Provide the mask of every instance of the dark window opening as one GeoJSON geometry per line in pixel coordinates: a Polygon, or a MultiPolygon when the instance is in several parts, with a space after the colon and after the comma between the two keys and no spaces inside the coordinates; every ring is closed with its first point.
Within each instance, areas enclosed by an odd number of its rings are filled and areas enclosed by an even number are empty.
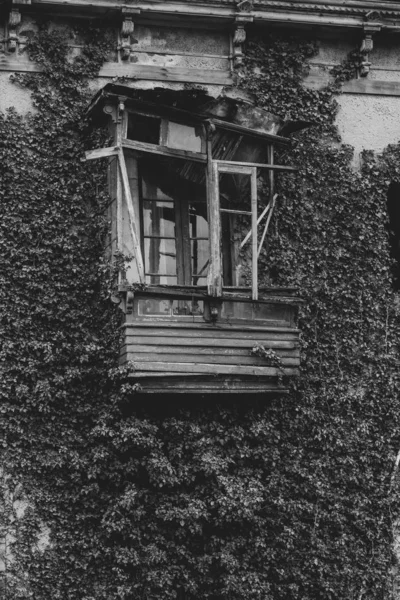
{"type": "Polygon", "coordinates": [[[251,199],[250,176],[246,174],[232,173],[220,174],[219,180],[221,223],[221,242],[223,282],[224,286],[242,286],[251,283],[246,280],[244,265],[249,262],[249,251],[251,247],[251,238],[242,249],[240,243],[246,233],[251,230],[251,199]]]}
{"type": "Polygon", "coordinates": [[[171,176],[171,170],[166,168],[167,176],[165,178],[165,169],[159,160],[143,160],[141,166],[141,208],[143,239],[143,249],[146,283],[157,285],[183,285],[206,286],[209,258],[209,235],[208,216],[205,186],[197,186],[193,184],[176,181],[171,176]]]}
{"type": "Polygon", "coordinates": [[[400,290],[400,183],[396,182],[392,182],[389,187],[387,198],[387,208],[389,220],[389,233],[390,255],[393,260],[392,269],[393,287],[396,291],[400,290]]]}
{"type": "Polygon", "coordinates": [[[133,140],[158,145],[160,141],[160,133],[161,119],[133,113],[129,114],[127,133],[127,138],[133,140]]]}

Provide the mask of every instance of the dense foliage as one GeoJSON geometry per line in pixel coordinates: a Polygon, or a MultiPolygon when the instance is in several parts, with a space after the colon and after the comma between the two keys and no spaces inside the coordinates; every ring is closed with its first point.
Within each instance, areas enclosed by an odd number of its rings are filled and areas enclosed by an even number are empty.
{"type": "Polygon", "coordinates": [[[299,285],[305,302],[299,319],[303,333],[302,374],[289,397],[253,402],[241,399],[164,399],[162,405],[139,401],[116,369],[118,320],[108,299],[108,268],[102,261],[105,204],[105,165],[80,162],[85,148],[99,146],[102,133],[90,132],[83,117],[89,94],[89,86],[107,52],[107,45],[96,31],[86,31],[87,42],[81,54],[71,59],[65,35],[43,29],[31,43],[31,56],[45,68],[42,73],[19,76],[15,83],[31,90],[36,111],[24,119],[13,110],[0,118],[0,159],[4,172],[1,184],[1,354],[3,373],[0,383],[6,502],[3,524],[15,533],[6,598],[45,600],[122,600],[163,598],[251,600],[261,599],[382,598],[390,597],[391,529],[395,513],[393,465],[400,443],[397,354],[399,327],[398,307],[392,285],[386,206],[387,185],[399,178],[400,147],[389,148],[379,160],[367,154],[361,174],[351,170],[351,149],[340,145],[333,123],[336,109],[333,87],[319,91],[303,89],[304,64],[314,51],[313,43],[279,38],[250,42],[240,83],[256,95],[258,103],[283,116],[315,122],[314,127],[296,135],[296,144],[278,159],[300,167],[299,175],[279,178],[279,204],[263,265],[265,282],[299,285]],[[31,500],[24,512],[18,494],[31,500]],[[13,521],[13,513],[19,505],[19,518],[13,521]]]}

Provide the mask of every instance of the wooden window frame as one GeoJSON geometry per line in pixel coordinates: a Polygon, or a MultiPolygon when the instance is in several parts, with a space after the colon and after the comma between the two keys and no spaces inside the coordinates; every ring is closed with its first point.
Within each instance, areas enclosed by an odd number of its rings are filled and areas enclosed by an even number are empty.
{"type": "MultiPolygon", "coordinates": [[[[250,177],[251,201],[251,211],[231,211],[228,209],[223,209],[219,206],[218,214],[215,213],[214,218],[221,220],[220,212],[234,212],[238,214],[251,214],[252,260],[252,300],[255,301],[258,299],[258,238],[257,231],[258,227],[257,200],[257,168],[253,166],[245,166],[236,164],[233,162],[213,160],[215,194],[219,197],[219,174],[246,175],[250,177]]],[[[217,227],[221,228],[221,223],[217,227]]]]}
{"type": "MultiPolygon", "coordinates": [[[[144,275],[148,277],[176,277],[176,285],[185,286],[194,286],[193,279],[199,276],[198,272],[194,273],[192,266],[191,251],[192,253],[192,242],[198,240],[208,240],[208,237],[197,237],[195,238],[191,236],[190,211],[190,201],[186,202],[180,197],[173,198],[169,200],[160,200],[144,197],[143,190],[143,175],[138,175],[141,182],[139,188],[142,228],[142,251],[145,256],[145,239],[157,239],[157,236],[149,235],[144,233],[143,218],[144,202],[163,202],[171,204],[171,210],[174,214],[175,236],[161,236],[162,239],[175,239],[176,265],[176,271],[175,275],[169,275],[165,273],[158,274],[151,272],[147,272],[147,266],[144,259],[144,275]]],[[[148,285],[154,285],[153,282],[148,285]]],[[[201,277],[206,277],[206,274],[201,277]]]]}
{"type": "MultiPolygon", "coordinates": [[[[210,257],[207,278],[208,297],[221,298],[223,293],[221,243],[221,211],[219,197],[219,174],[224,173],[248,175],[251,179],[251,229],[242,242],[241,247],[251,239],[252,253],[252,301],[258,300],[258,259],[268,228],[276,201],[276,196],[273,192],[275,171],[297,171],[295,168],[273,164],[273,141],[281,141],[279,137],[260,133],[235,125],[214,119],[205,119],[197,124],[201,131],[201,152],[196,152],[170,148],[165,145],[165,116],[133,110],[126,111],[122,102],[119,107],[120,120],[116,122],[115,133],[115,146],[93,150],[86,153],[86,160],[108,157],[117,157],[118,164],[117,175],[117,217],[118,249],[121,248],[121,238],[120,223],[124,197],[126,204],[133,249],[140,284],[145,284],[145,271],[142,248],[143,237],[140,231],[140,217],[137,204],[132,198],[124,152],[131,151],[137,155],[149,153],[204,164],[206,169],[206,191],[209,233],[210,257]],[[212,153],[212,135],[217,127],[245,135],[257,135],[268,144],[269,151],[268,164],[221,160],[214,160],[212,153]],[[160,119],[160,144],[154,144],[127,139],[128,118],[131,112],[160,119]],[[257,211],[257,175],[259,169],[267,169],[270,185],[270,202],[259,217],[257,211]],[[268,211],[267,221],[258,246],[258,225],[268,211]]],[[[187,122],[175,120],[184,125],[195,126],[195,122],[187,122]]],[[[185,275],[176,279],[185,281],[189,278],[185,275]]],[[[286,139],[282,138],[282,143],[289,143],[286,139]]],[[[168,120],[176,122],[173,117],[168,120]]]]}

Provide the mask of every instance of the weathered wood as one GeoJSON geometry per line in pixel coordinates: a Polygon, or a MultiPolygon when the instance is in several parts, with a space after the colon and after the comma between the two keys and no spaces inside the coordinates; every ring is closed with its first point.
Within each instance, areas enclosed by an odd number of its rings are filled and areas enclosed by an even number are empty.
{"type": "MultiPolygon", "coordinates": [[[[190,363],[203,364],[203,363],[219,365],[249,365],[265,367],[268,366],[268,361],[264,358],[255,356],[251,356],[249,351],[248,356],[238,356],[234,357],[214,355],[210,355],[206,358],[202,355],[198,356],[194,354],[187,356],[181,354],[177,355],[172,353],[141,353],[136,351],[128,353],[128,359],[131,361],[151,362],[182,363],[190,363]]],[[[286,357],[281,359],[282,366],[289,366],[298,367],[300,363],[299,357],[286,357]]]]}
{"type": "MultiPolygon", "coordinates": [[[[125,161],[127,169],[129,182],[129,187],[131,191],[131,195],[133,203],[135,215],[140,215],[141,213],[139,193],[139,181],[138,162],[137,157],[134,156],[133,153],[128,153],[128,156],[125,156],[125,161]]],[[[139,240],[142,240],[141,223],[140,218],[136,224],[136,228],[139,240]]]]}
{"type": "MultiPolygon", "coordinates": [[[[121,172],[119,160],[117,155],[116,183],[116,219],[117,241],[117,245],[116,250],[119,255],[123,254],[124,242],[123,219],[123,196],[124,198],[123,189],[123,185],[121,172]]],[[[118,272],[118,283],[125,279],[124,273],[119,269],[118,272]]]]}
{"type": "Polygon", "coordinates": [[[128,209],[134,254],[137,265],[140,282],[144,283],[145,278],[144,273],[144,265],[141,251],[140,240],[137,230],[136,222],[137,224],[139,222],[138,217],[135,213],[134,205],[132,200],[127,169],[122,148],[119,148],[118,157],[124,192],[128,209]]]}
{"type": "MultiPolygon", "coordinates": [[[[229,130],[242,135],[254,137],[261,139],[265,141],[269,141],[286,145],[290,145],[292,140],[277,135],[266,133],[253,129],[232,123],[213,118],[209,121],[221,129],[229,130]]],[[[247,162],[242,164],[247,165],[247,162]]]]}
{"type": "Polygon", "coordinates": [[[252,237],[252,299],[257,302],[258,296],[258,258],[257,247],[258,243],[257,230],[257,216],[258,218],[257,209],[257,170],[253,166],[251,176],[251,207],[252,217],[251,221],[252,237]]]}
{"type": "Polygon", "coordinates": [[[195,162],[206,163],[207,158],[206,154],[188,151],[169,148],[165,146],[157,145],[124,138],[122,141],[122,146],[127,149],[151,153],[152,154],[159,154],[165,156],[186,160],[190,160],[195,162]]]}
{"type": "Polygon", "coordinates": [[[277,379],[258,376],[252,380],[248,377],[244,376],[240,379],[227,375],[220,375],[219,377],[195,374],[160,373],[152,374],[150,378],[148,372],[137,372],[131,377],[140,382],[142,393],[170,394],[171,392],[181,394],[193,393],[200,394],[228,394],[236,393],[255,394],[287,394],[288,390],[280,385],[277,379]]]}
{"type": "Polygon", "coordinates": [[[188,328],[176,327],[165,327],[163,322],[159,322],[156,327],[140,328],[137,323],[132,323],[126,330],[126,335],[146,335],[150,337],[155,337],[159,335],[174,337],[189,337],[196,336],[196,338],[211,338],[228,339],[232,338],[249,339],[262,339],[266,338],[279,340],[283,339],[296,340],[299,337],[295,330],[288,328],[285,332],[283,326],[281,333],[278,326],[274,331],[255,327],[252,329],[241,329],[227,326],[223,327],[213,326],[195,329],[190,322],[188,328]]]}
{"type": "Polygon", "coordinates": [[[92,160],[114,156],[118,155],[118,147],[106,147],[104,148],[95,149],[88,151],[85,152],[85,160],[92,160]]]}
{"type": "MultiPolygon", "coordinates": [[[[160,291],[164,290],[169,291],[179,291],[199,293],[207,294],[206,286],[185,285],[185,286],[158,284],[148,284],[145,289],[145,293],[150,293],[154,291],[160,291]]],[[[259,288],[259,292],[270,297],[286,297],[290,299],[297,299],[301,302],[303,301],[298,298],[299,287],[269,287],[263,286],[259,288]]],[[[251,287],[243,286],[223,286],[224,293],[241,296],[249,292],[249,298],[251,298],[251,287]]],[[[129,291],[129,286],[120,286],[119,291],[129,291]]]]}
{"type": "MultiPolygon", "coordinates": [[[[285,334],[294,339],[298,339],[301,330],[290,327],[277,327],[261,324],[252,326],[236,324],[219,323],[216,325],[202,321],[198,322],[190,322],[170,321],[164,320],[162,326],[159,322],[155,323],[150,319],[140,322],[136,320],[132,323],[125,323],[122,327],[132,332],[136,329],[143,334],[146,329],[148,335],[158,335],[158,332],[164,330],[167,335],[171,335],[170,330],[193,330],[192,334],[197,336],[202,332],[210,332],[211,337],[217,335],[223,335],[223,332],[228,332],[228,336],[233,332],[242,332],[251,335],[258,332],[273,338],[276,337],[279,339],[288,337],[285,334]]],[[[183,331],[178,335],[189,335],[187,331],[183,331]]]]}
{"type": "MultiPolygon", "coordinates": [[[[150,353],[154,356],[160,354],[172,354],[201,355],[225,357],[249,357],[250,347],[222,347],[198,346],[190,347],[186,345],[178,346],[163,346],[132,344],[135,353],[150,353]]],[[[279,348],[279,356],[283,358],[290,358],[295,356],[299,356],[299,348],[289,349],[285,349],[279,348]]]]}
{"type": "MultiPolygon", "coordinates": [[[[257,226],[259,225],[261,221],[270,209],[270,204],[268,204],[264,209],[260,215],[257,220],[257,226]]],[[[245,245],[252,235],[252,229],[250,229],[243,240],[242,241],[240,245],[240,249],[245,245]]]]}
{"type": "Polygon", "coordinates": [[[115,157],[109,161],[108,170],[108,190],[111,201],[107,207],[107,219],[111,225],[109,235],[109,244],[107,245],[106,256],[110,262],[115,253],[118,249],[118,238],[117,215],[117,206],[119,170],[118,165],[118,159],[115,157]]]}
{"type": "Polygon", "coordinates": [[[202,339],[207,340],[249,340],[251,344],[255,340],[268,340],[292,342],[298,342],[299,337],[297,334],[287,333],[277,334],[279,333],[260,332],[255,329],[252,331],[234,331],[230,332],[222,329],[214,331],[207,330],[205,331],[189,329],[185,331],[181,330],[168,329],[162,328],[163,323],[158,323],[159,328],[151,330],[129,328],[126,332],[126,337],[133,337],[137,335],[149,338],[156,338],[160,336],[167,339],[180,338],[185,340],[190,339],[194,339],[198,341],[202,339]]]}
{"type": "Polygon", "coordinates": [[[248,385],[250,387],[256,388],[261,384],[266,384],[272,387],[277,385],[277,381],[269,376],[265,375],[258,376],[255,378],[250,375],[243,375],[221,374],[220,378],[217,380],[214,374],[206,374],[192,372],[181,374],[175,372],[159,371],[155,371],[150,374],[148,371],[136,371],[129,376],[132,378],[144,378],[148,380],[153,377],[158,379],[159,381],[164,379],[169,382],[178,381],[185,382],[186,380],[189,384],[194,385],[198,382],[202,382],[202,384],[216,387],[219,380],[223,386],[224,381],[230,381],[248,385]]]}
{"type": "MultiPolygon", "coordinates": [[[[207,299],[207,291],[200,288],[202,287],[190,289],[190,286],[180,288],[172,286],[170,288],[152,285],[143,290],[136,292],[138,297],[144,298],[157,296],[162,297],[169,296],[177,299],[182,298],[207,299]]],[[[267,298],[265,295],[258,298],[258,304],[277,304],[300,305],[305,301],[295,296],[275,296],[271,295],[267,298]]],[[[227,288],[223,288],[223,292],[221,296],[221,300],[243,302],[252,302],[251,293],[244,292],[228,292],[227,288]]],[[[122,288],[118,291],[128,291],[128,288],[122,288]]],[[[263,294],[262,289],[260,294],[263,294]]]]}
{"type": "Polygon", "coordinates": [[[246,175],[250,176],[252,172],[252,167],[245,163],[235,163],[231,161],[227,161],[213,160],[214,168],[216,168],[219,173],[236,174],[246,175]]]}
{"type": "MultiPolygon", "coordinates": [[[[167,319],[171,319],[172,322],[178,323],[182,321],[189,325],[204,322],[203,317],[201,316],[162,316],[152,315],[136,317],[135,315],[128,315],[126,322],[131,325],[141,322],[144,323],[151,319],[153,323],[158,325],[160,327],[164,327],[167,319]]],[[[266,318],[258,321],[252,320],[238,319],[234,322],[239,322],[245,326],[250,326],[255,323],[259,323],[263,325],[273,326],[277,328],[291,325],[291,315],[289,314],[279,319],[274,319],[266,318]]],[[[229,317],[218,319],[219,324],[228,325],[232,322],[229,317]]],[[[254,330],[258,330],[255,327],[254,330]]]]}
{"type": "MultiPolygon", "coordinates": [[[[174,372],[191,373],[228,374],[259,375],[278,376],[281,374],[281,370],[274,367],[243,366],[233,365],[221,365],[190,363],[169,363],[153,362],[133,361],[133,366],[139,371],[160,371],[174,372]]],[[[284,370],[286,375],[295,375],[299,373],[296,369],[288,368],[284,370]]]]}
{"type": "MultiPolygon", "coordinates": [[[[243,347],[251,350],[256,344],[264,346],[265,348],[280,349],[293,349],[297,348],[294,342],[287,340],[272,340],[260,339],[251,341],[244,339],[238,339],[234,338],[230,339],[222,338],[219,339],[209,338],[206,343],[211,347],[243,347]]],[[[130,336],[125,339],[126,351],[130,352],[134,350],[136,344],[143,345],[151,345],[152,339],[155,346],[161,345],[188,346],[204,346],[204,339],[189,338],[161,337],[163,336],[155,337],[138,336],[130,337],[130,336]]]]}
{"type": "MultiPolygon", "coordinates": [[[[180,213],[181,230],[182,252],[183,281],[180,281],[178,276],[178,283],[186,283],[190,284],[192,281],[192,257],[190,237],[190,233],[189,212],[182,199],[179,200],[178,209],[180,213]]],[[[177,237],[177,243],[178,241],[178,236],[177,237]]]]}
{"type": "Polygon", "coordinates": [[[219,179],[218,172],[212,158],[212,142],[210,138],[207,141],[207,158],[206,179],[207,203],[209,231],[210,262],[207,277],[208,292],[211,297],[220,297],[222,294],[222,270],[221,247],[221,229],[219,191],[219,179]]]}
{"type": "Polygon", "coordinates": [[[300,168],[287,166],[271,164],[247,162],[239,161],[217,160],[218,164],[222,166],[230,166],[228,165],[236,166],[251,167],[269,170],[272,171],[298,172],[300,168]]]}
{"type": "Polygon", "coordinates": [[[249,390],[248,387],[231,387],[230,383],[226,383],[221,387],[217,387],[214,381],[214,387],[200,387],[197,383],[195,387],[186,386],[182,381],[181,384],[178,383],[170,388],[165,387],[163,383],[160,387],[148,386],[145,385],[141,387],[140,393],[156,395],[163,394],[169,394],[173,391],[174,394],[191,394],[195,393],[204,395],[208,393],[215,394],[242,394],[262,395],[263,397],[277,395],[286,395],[290,392],[285,388],[281,388],[269,386],[265,388],[261,387],[249,390]]]}
{"type": "Polygon", "coordinates": [[[252,215],[252,212],[250,211],[244,211],[229,209],[222,209],[221,207],[220,212],[221,212],[237,214],[248,215],[252,215]]]}
{"type": "Polygon", "coordinates": [[[138,80],[146,80],[178,82],[224,85],[233,85],[235,80],[231,73],[227,70],[205,69],[194,69],[182,67],[166,67],[151,65],[142,65],[135,63],[124,64],[112,63],[106,63],[100,70],[99,77],[128,77],[138,80]]]}
{"type": "Polygon", "coordinates": [[[258,249],[258,256],[260,255],[265,238],[268,231],[269,226],[274,210],[276,202],[278,195],[276,194],[275,193],[271,201],[272,205],[265,224],[262,236],[258,249]]]}

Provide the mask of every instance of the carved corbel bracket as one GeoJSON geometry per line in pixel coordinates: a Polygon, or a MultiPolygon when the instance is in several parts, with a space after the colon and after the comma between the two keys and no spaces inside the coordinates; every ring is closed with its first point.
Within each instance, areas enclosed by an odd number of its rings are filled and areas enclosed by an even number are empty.
{"type": "Polygon", "coordinates": [[[21,14],[18,8],[13,8],[10,13],[9,17],[8,26],[8,51],[13,53],[16,51],[18,43],[18,38],[17,29],[21,22],[21,14]]]}
{"type": "MultiPolygon", "coordinates": [[[[360,66],[359,73],[361,77],[366,77],[370,70],[371,64],[369,55],[373,50],[373,38],[374,34],[380,31],[382,27],[380,23],[374,23],[369,21],[363,25],[364,32],[364,36],[361,44],[360,51],[362,55],[363,59],[361,61],[360,66]]],[[[366,20],[367,18],[371,13],[366,14],[366,20]]]]}
{"type": "Polygon", "coordinates": [[[234,66],[236,67],[240,66],[243,62],[243,46],[246,40],[246,25],[253,22],[254,19],[252,15],[240,13],[235,16],[235,28],[233,34],[233,56],[234,66]]]}
{"type": "Polygon", "coordinates": [[[134,292],[132,291],[127,291],[126,296],[126,313],[131,314],[133,314],[134,304],[134,292]]]}
{"type": "Polygon", "coordinates": [[[241,12],[249,12],[253,10],[254,1],[252,0],[237,0],[236,5],[237,9],[241,12]]]}
{"type": "Polygon", "coordinates": [[[132,49],[132,42],[131,37],[134,32],[135,25],[133,20],[136,15],[140,14],[140,9],[128,8],[122,8],[122,14],[123,20],[121,28],[121,43],[120,45],[121,59],[125,61],[129,60],[132,49]]]}
{"type": "Polygon", "coordinates": [[[123,114],[125,110],[125,103],[127,99],[127,97],[125,96],[119,96],[118,101],[118,102],[117,122],[120,123],[121,123],[123,118],[123,114]]]}
{"type": "Polygon", "coordinates": [[[114,104],[105,104],[103,108],[103,112],[111,118],[113,123],[116,123],[118,119],[118,110],[116,105],[114,104]]]}
{"type": "Polygon", "coordinates": [[[214,136],[216,132],[216,126],[212,123],[208,121],[204,123],[205,134],[205,138],[207,141],[211,141],[214,136]]]}

